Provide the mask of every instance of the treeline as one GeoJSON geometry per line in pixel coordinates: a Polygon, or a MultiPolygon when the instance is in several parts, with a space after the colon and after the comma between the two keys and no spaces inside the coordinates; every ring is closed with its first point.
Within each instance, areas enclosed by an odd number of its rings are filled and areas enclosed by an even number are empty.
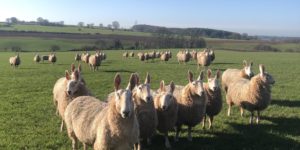
{"type": "Polygon", "coordinates": [[[156,34],[161,34],[159,33],[168,34],[174,34],[182,36],[197,36],[213,38],[232,39],[238,39],[245,40],[256,39],[256,37],[251,36],[247,36],[249,35],[245,33],[241,34],[233,32],[226,31],[220,30],[211,29],[203,28],[169,28],[157,26],[147,25],[134,25],[132,28],[133,31],[142,32],[148,32],[156,34]]]}
{"type": "Polygon", "coordinates": [[[54,22],[52,22],[47,19],[41,18],[43,17],[39,17],[38,16],[37,21],[29,21],[19,20],[19,19],[15,17],[11,17],[6,19],[5,25],[8,26],[16,24],[27,25],[36,25],[51,26],[64,26],[64,21],[54,22]]]}

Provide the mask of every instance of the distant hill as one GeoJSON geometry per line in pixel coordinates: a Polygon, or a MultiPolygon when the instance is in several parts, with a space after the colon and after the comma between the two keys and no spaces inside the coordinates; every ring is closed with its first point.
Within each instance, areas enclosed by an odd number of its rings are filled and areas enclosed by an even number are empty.
{"type": "Polygon", "coordinates": [[[227,31],[221,30],[212,29],[204,28],[167,28],[167,27],[148,25],[142,24],[140,25],[134,25],[132,28],[133,31],[138,32],[156,33],[173,34],[181,35],[186,36],[199,36],[213,38],[232,39],[244,39],[242,40],[254,39],[255,37],[248,36],[247,34],[241,34],[234,32],[227,31]]]}

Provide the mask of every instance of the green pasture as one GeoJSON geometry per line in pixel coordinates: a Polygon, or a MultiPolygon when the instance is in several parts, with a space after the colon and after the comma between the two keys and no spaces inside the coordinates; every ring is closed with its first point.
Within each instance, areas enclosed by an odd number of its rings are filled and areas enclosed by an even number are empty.
{"type": "MultiPolygon", "coordinates": [[[[299,53],[238,52],[216,50],[216,59],[210,67],[214,74],[217,69],[223,71],[228,68],[241,68],[243,59],[252,60],[254,63],[254,73],[258,74],[258,64],[265,64],[266,70],[275,77],[276,82],[272,89],[272,101],[268,108],[262,112],[262,116],[261,125],[248,125],[249,115],[247,111],[244,117],[240,117],[238,108],[234,106],[231,118],[226,116],[227,106],[224,99],[223,108],[220,114],[215,117],[213,130],[204,130],[199,125],[194,128],[193,135],[193,142],[187,142],[187,131],[185,126],[178,143],[173,142],[174,132],[171,132],[170,139],[173,149],[185,149],[189,150],[194,149],[242,149],[246,150],[255,149],[261,149],[265,150],[270,149],[300,149],[300,97],[299,93],[300,87],[300,80],[299,53]]],[[[52,89],[57,79],[64,76],[64,71],[70,69],[70,64],[74,62],[74,52],[57,52],[57,63],[53,65],[47,62],[37,64],[33,62],[34,52],[28,52],[20,53],[21,61],[20,67],[16,69],[11,68],[8,62],[9,57],[15,55],[15,53],[7,52],[0,52],[0,149],[6,150],[13,149],[30,150],[35,149],[39,150],[46,149],[71,149],[71,142],[65,131],[59,133],[60,122],[60,118],[55,115],[55,108],[52,99],[52,89]]],[[[130,74],[134,72],[139,73],[140,78],[144,79],[147,72],[151,75],[151,89],[158,89],[160,80],[165,80],[166,84],[173,80],[175,84],[184,85],[188,82],[187,77],[187,71],[191,70],[196,77],[200,74],[194,61],[184,64],[179,65],[174,57],[177,50],[173,52],[173,58],[168,62],[161,62],[158,60],[146,62],[141,62],[136,58],[130,58],[126,59],[122,58],[123,51],[112,51],[105,51],[107,58],[102,64],[99,71],[95,72],[90,71],[87,65],[82,63],[83,70],[82,74],[87,83],[87,86],[97,98],[103,101],[109,92],[113,91],[113,78],[118,71],[121,75],[123,88],[127,85],[130,74]]],[[[145,147],[148,149],[164,149],[164,138],[159,134],[153,138],[152,145],[145,147]]],[[[40,55],[49,54],[40,51],[40,55]]]]}

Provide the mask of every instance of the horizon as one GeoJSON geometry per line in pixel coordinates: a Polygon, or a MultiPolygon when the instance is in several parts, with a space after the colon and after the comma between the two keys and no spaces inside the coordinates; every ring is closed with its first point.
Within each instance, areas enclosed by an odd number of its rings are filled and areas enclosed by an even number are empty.
{"type": "Polygon", "coordinates": [[[148,4],[146,1],[130,0],[125,3],[119,0],[105,1],[99,1],[93,0],[85,1],[79,0],[69,1],[51,0],[53,1],[46,0],[42,1],[38,0],[25,1],[19,0],[13,0],[9,1],[4,1],[0,10],[0,21],[5,22],[6,18],[15,17],[22,21],[35,21],[39,16],[52,22],[64,21],[65,25],[77,25],[79,21],[88,24],[93,23],[96,27],[101,23],[105,26],[117,20],[122,28],[129,28],[136,24],[143,24],[175,28],[205,28],[229,31],[240,33],[246,33],[249,35],[270,36],[289,37],[300,37],[300,9],[296,8],[300,5],[300,1],[292,0],[285,1],[283,0],[273,1],[269,0],[261,1],[257,0],[242,2],[237,0],[225,1],[216,0],[210,1],[196,1],[192,0],[188,2],[183,2],[167,0],[162,2],[155,0],[148,4]]]}

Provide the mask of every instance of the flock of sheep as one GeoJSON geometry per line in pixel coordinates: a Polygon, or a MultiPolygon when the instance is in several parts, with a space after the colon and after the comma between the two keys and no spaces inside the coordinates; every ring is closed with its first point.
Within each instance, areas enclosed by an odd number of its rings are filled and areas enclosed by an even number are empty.
{"type": "MultiPolygon", "coordinates": [[[[242,69],[228,69],[223,72],[217,70],[214,76],[211,70],[207,68],[205,80],[203,70],[196,79],[191,71],[187,71],[187,81],[186,85],[176,85],[172,80],[167,86],[162,79],[158,89],[151,89],[151,79],[148,72],[144,82],[141,82],[139,75],[136,72],[131,74],[127,87],[121,88],[121,84],[122,78],[118,72],[115,76],[113,84],[115,90],[111,93],[107,93],[107,98],[101,101],[93,96],[81,74],[81,65],[77,69],[73,63],[70,72],[66,71],[65,76],[58,79],[53,88],[53,100],[58,114],[62,120],[60,130],[63,131],[65,125],[69,137],[72,141],[72,148],[77,150],[78,140],[82,143],[85,150],[89,144],[96,150],[103,149],[143,149],[143,143],[151,144],[151,138],[155,135],[157,131],[164,135],[166,148],[172,148],[167,134],[175,130],[175,136],[174,141],[177,142],[183,124],[188,127],[188,140],[192,142],[192,128],[201,123],[204,129],[206,120],[208,117],[208,129],[212,128],[214,117],[220,113],[222,108],[222,96],[221,89],[223,89],[226,95],[226,102],[228,105],[228,116],[230,116],[231,106],[236,105],[240,108],[242,117],[244,110],[248,110],[251,114],[249,123],[253,124],[254,116],[254,112],[257,112],[256,122],[258,125],[260,118],[260,112],[268,107],[271,100],[271,85],[276,82],[271,75],[265,71],[264,65],[259,65],[259,72],[256,76],[252,71],[252,67],[253,63],[248,63],[244,60],[242,69]]],[[[215,58],[213,50],[205,50],[201,52],[178,51],[177,57],[179,62],[186,62],[190,59],[195,59],[202,66],[208,66],[215,58]]],[[[91,68],[95,70],[107,56],[103,53],[97,52],[93,55],[86,53],[80,55],[76,54],[75,60],[89,63],[91,68]]],[[[161,52],[146,53],[151,58],[160,58],[164,55],[171,59],[171,51],[161,52]]],[[[18,55],[9,59],[11,64],[20,65],[20,59],[18,55]]],[[[134,54],[124,53],[123,57],[134,57],[134,54]]],[[[138,56],[141,61],[141,56],[145,57],[145,53],[139,53],[138,56]]]]}

